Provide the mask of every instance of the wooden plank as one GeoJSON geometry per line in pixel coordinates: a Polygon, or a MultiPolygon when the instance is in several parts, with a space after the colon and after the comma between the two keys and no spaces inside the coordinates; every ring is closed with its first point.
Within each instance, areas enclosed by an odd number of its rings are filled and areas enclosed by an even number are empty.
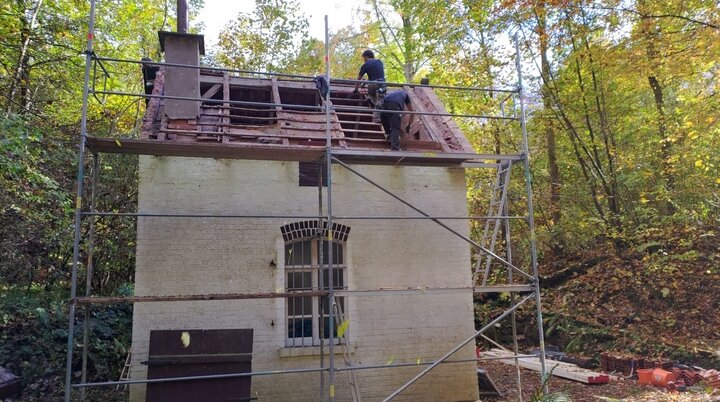
{"type": "MultiPolygon", "coordinates": [[[[455,122],[448,116],[425,116],[434,124],[438,126],[442,134],[443,139],[452,149],[452,151],[458,151],[473,152],[473,147],[465,137],[455,122]]],[[[413,92],[429,112],[444,113],[448,113],[435,93],[429,88],[416,87],[413,92]]]]}
{"type": "MultiPolygon", "coordinates": [[[[546,359],[546,371],[556,377],[568,379],[588,384],[599,384],[609,382],[610,378],[608,375],[581,368],[573,364],[546,359]]],[[[515,365],[514,352],[506,351],[499,349],[492,349],[482,353],[483,357],[508,357],[508,359],[500,359],[499,362],[510,365],[515,365]]],[[[526,357],[517,359],[519,366],[536,371],[541,371],[542,366],[539,358],[531,358],[526,357]]]]}
{"type": "Polygon", "coordinates": [[[224,117],[222,119],[222,124],[224,125],[221,129],[224,134],[222,138],[222,143],[228,143],[230,139],[227,135],[229,131],[228,125],[230,124],[230,118],[229,120],[230,112],[227,108],[231,105],[227,102],[231,99],[230,98],[229,77],[227,72],[224,72],[223,77],[223,101],[224,101],[222,110],[220,109],[221,113],[224,117]]]}
{"type": "Polygon", "coordinates": [[[226,144],[168,141],[129,139],[121,139],[88,137],[87,146],[94,151],[101,152],[127,154],[137,154],[161,156],[202,157],[228,159],[271,160],[286,161],[317,161],[322,155],[324,151],[324,146],[309,146],[305,147],[297,145],[292,146],[268,144],[244,144],[232,143],[226,144]]]}
{"type": "MultiPolygon", "coordinates": [[[[270,160],[283,161],[317,161],[324,154],[324,142],[317,141],[316,145],[286,145],[231,142],[227,144],[207,143],[192,141],[164,141],[132,139],[103,138],[88,136],[87,145],[91,151],[124,154],[136,154],[162,156],[201,157],[228,159],[270,160]]],[[[479,158],[483,159],[483,155],[471,154],[434,152],[426,151],[418,152],[335,148],[332,153],[347,163],[375,165],[395,165],[401,160],[400,165],[415,166],[460,167],[461,163],[479,158]]],[[[505,156],[496,154],[492,159],[505,156]]],[[[334,138],[334,142],[341,139],[334,138]]]]}
{"type": "Polygon", "coordinates": [[[204,98],[209,99],[219,92],[219,90],[224,86],[220,83],[217,83],[212,86],[200,97],[204,98]]]}
{"type": "MultiPolygon", "coordinates": [[[[252,78],[233,76],[229,76],[229,84],[235,87],[260,88],[270,89],[272,85],[271,80],[273,79],[259,78],[256,77],[252,78]]],[[[316,89],[313,82],[299,81],[294,81],[278,80],[278,86],[280,87],[292,89],[307,89],[312,90],[316,89]]],[[[201,74],[200,79],[201,83],[222,83],[224,79],[220,76],[201,74]]]]}
{"type": "MultiPolygon", "coordinates": [[[[444,151],[451,152],[451,150],[443,139],[439,129],[427,115],[416,115],[422,123],[424,130],[432,141],[439,143],[444,151]]],[[[415,92],[409,87],[404,87],[404,89],[408,94],[414,109],[419,112],[429,112],[428,108],[425,105],[415,94],[415,92]]]]}
{"type": "MultiPolygon", "coordinates": [[[[279,104],[281,103],[281,99],[279,94],[278,83],[276,77],[272,77],[271,81],[272,85],[272,98],[271,102],[274,103],[279,104]]],[[[276,105],[275,108],[276,112],[281,111],[282,109],[281,105],[276,105]]]]}

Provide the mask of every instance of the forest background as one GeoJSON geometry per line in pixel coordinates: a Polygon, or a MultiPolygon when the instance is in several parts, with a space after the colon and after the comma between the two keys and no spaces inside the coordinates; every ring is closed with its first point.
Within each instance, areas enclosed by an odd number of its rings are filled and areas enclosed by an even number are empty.
{"type": "MultiPolygon", "coordinates": [[[[372,48],[385,63],[388,81],[417,83],[426,76],[433,84],[508,88],[517,85],[512,37],[518,38],[524,71],[537,232],[548,341],[570,351],[596,358],[601,350],[615,350],[717,364],[720,353],[720,272],[718,213],[720,209],[720,8],[715,0],[427,0],[367,0],[359,6],[360,24],[331,31],[331,76],[355,79],[363,49],[372,48]]],[[[22,377],[28,394],[47,395],[60,392],[63,376],[73,232],[74,206],[88,2],[77,0],[13,0],[0,5],[0,355],[0,364],[22,377]]],[[[225,67],[313,75],[324,72],[324,43],[308,35],[308,22],[295,1],[256,0],[256,7],[227,24],[203,63],[225,67]]],[[[174,2],[155,0],[98,1],[95,52],[102,56],[138,60],[143,57],[161,60],[157,30],[174,30],[174,2]]],[[[135,221],[127,218],[98,217],[96,221],[94,293],[105,295],[133,294],[135,221]]],[[[92,311],[89,379],[116,379],[128,350],[132,307],[122,306],[92,311]]],[[[137,157],[107,155],[101,159],[97,206],[102,211],[136,211],[137,199],[137,157]]],[[[91,97],[87,132],[98,136],[137,137],[145,103],[141,99],[108,96],[102,103],[91,97]]],[[[464,118],[458,122],[478,152],[517,152],[521,133],[517,124],[464,118]]],[[[437,90],[449,112],[491,114],[518,112],[518,106],[495,94],[437,90]]],[[[469,215],[484,215],[494,176],[486,172],[468,172],[469,215]]],[[[108,89],[142,93],[141,73],[136,64],[108,64],[108,89]]],[[[478,324],[492,320],[507,295],[477,299],[478,324]]],[[[518,225],[515,255],[518,264],[529,264],[527,233],[518,225]]],[[[523,211],[524,190],[520,181],[510,188],[510,211],[523,211]]],[[[521,319],[522,340],[532,346],[534,338],[532,313],[521,319]]],[[[507,328],[497,327],[493,336],[507,343],[507,328]]],[[[475,222],[472,236],[479,237],[483,229],[475,222]]],[[[191,1],[191,10],[198,10],[202,1],[191,1]]]]}

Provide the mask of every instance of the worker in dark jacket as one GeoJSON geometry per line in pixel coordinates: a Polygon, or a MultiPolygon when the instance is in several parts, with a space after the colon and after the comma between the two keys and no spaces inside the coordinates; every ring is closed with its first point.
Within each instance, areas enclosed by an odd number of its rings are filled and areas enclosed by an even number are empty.
{"type": "MultiPolygon", "coordinates": [[[[408,93],[404,90],[398,90],[388,93],[385,97],[382,106],[383,111],[380,116],[383,127],[390,138],[391,150],[400,150],[400,141],[402,116],[400,112],[407,108],[408,111],[414,111],[408,93]]],[[[409,134],[411,125],[414,119],[415,114],[410,114],[408,123],[404,131],[409,134]]]]}
{"type": "MultiPolygon", "coordinates": [[[[374,103],[377,103],[377,93],[379,89],[385,89],[385,83],[384,66],[381,60],[376,59],[372,50],[366,50],[361,54],[364,61],[360,69],[357,80],[362,80],[366,74],[368,78],[368,96],[370,96],[374,103]]],[[[358,95],[358,90],[360,83],[356,81],[353,93],[358,95]]]]}

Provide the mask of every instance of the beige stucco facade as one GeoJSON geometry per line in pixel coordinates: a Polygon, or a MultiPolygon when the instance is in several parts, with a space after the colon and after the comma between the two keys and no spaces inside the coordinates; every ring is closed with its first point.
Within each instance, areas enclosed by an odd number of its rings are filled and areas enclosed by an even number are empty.
{"type": "MultiPolygon", "coordinates": [[[[136,295],[162,295],[275,292],[284,290],[284,244],[279,227],[299,219],[140,218],[137,229],[136,295]]],[[[232,214],[318,215],[318,188],[298,186],[298,164],[294,162],[256,161],[140,156],[139,211],[232,214]]],[[[474,333],[472,292],[447,292],[396,296],[353,296],[348,299],[349,339],[354,363],[364,365],[426,361],[440,356],[474,333]]],[[[340,220],[351,229],[345,249],[349,290],[376,289],[386,287],[468,287],[471,283],[469,246],[454,235],[428,220],[340,220]]],[[[132,378],[145,377],[149,332],[154,329],[207,329],[250,328],[254,329],[253,371],[319,367],[318,347],[286,348],[285,299],[136,303],[134,308],[132,378]]],[[[463,215],[467,213],[464,170],[424,167],[354,166],[359,171],[425,211],[439,215],[463,215]]],[[[361,215],[418,216],[415,212],[337,165],[333,169],[333,213],[338,216],[361,215]]],[[[475,362],[442,365],[407,390],[397,401],[465,401],[478,399],[475,362]]],[[[261,401],[319,401],[319,373],[253,377],[251,393],[261,401]]],[[[357,375],[363,401],[379,401],[420,371],[424,367],[360,370],[357,375]]],[[[351,400],[345,373],[337,373],[337,399],[351,400]]],[[[446,223],[461,233],[468,235],[467,221],[455,220],[446,223]]],[[[144,386],[132,386],[131,401],[144,401],[144,386]]],[[[474,358],[472,343],[455,355],[453,359],[474,358]]],[[[344,366],[339,355],[335,363],[344,366]]]]}

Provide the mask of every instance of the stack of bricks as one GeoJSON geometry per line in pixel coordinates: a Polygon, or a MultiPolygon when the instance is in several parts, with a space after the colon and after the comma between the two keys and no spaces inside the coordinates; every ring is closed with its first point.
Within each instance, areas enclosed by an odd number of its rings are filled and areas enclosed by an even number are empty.
{"type": "Polygon", "coordinates": [[[703,370],[699,373],[703,378],[704,383],[711,387],[720,389],[720,371],[712,369],[710,370],[703,370]]]}
{"type": "Polygon", "coordinates": [[[677,377],[676,384],[681,382],[688,386],[692,386],[699,382],[703,380],[703,376],[698,372],[692,369],[683,369],[679,367],[674,367],[669,370],[677,377]]]}
{"type": "Polygon", "coordinates": [[[661,359],[652,359],[641,357],[614,355],[606,352],[601,354],[600,364],[600,368],[603,372],[612,373],[621,373],[627,377],[636,373],[638,369],[655,368],[671,369],[672,365],[672,362],[661,359]]]}

